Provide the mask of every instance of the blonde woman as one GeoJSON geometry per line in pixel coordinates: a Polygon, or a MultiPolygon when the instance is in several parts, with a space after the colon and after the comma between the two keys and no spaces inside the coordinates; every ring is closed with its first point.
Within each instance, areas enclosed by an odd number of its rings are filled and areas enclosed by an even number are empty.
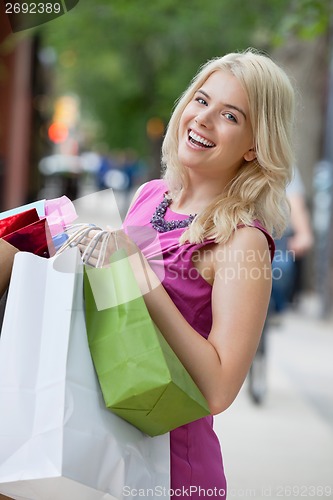
{"type": "MultiPolygon", "coordinates": [[[[175,498],[226,498],[226,484],[220,447],[213,429],[213,415],[224,411],[235,399],[245,379],[258,345],[266,315],[271,289],[271,261],[274,251],[272,236],[278,237],[285,228],[288,212],[285,190],[290,177],[293,158],[291,143],[294,93],[286,74],[269,58],[253,50],[234,53],[210,61],[203,66],[175,107],[163,144],[164,179],[150,181],[139,189],[127,215],[123,231],[117,231],[117,247],[125,247],[129,253],[142,252],[150,280],[155,285],[146,293],[144,273],[133,266],[151,316],[208,401],[212,415],[171,431],[171,496],[175,498]]],[[[111,238],[105,263],[115,249],[115,244],[111,238]]],[[[96,264],[97,249],[90,262],[96,264]]],[[[86,249],[88,238],[80,247],[86,249]]]]}

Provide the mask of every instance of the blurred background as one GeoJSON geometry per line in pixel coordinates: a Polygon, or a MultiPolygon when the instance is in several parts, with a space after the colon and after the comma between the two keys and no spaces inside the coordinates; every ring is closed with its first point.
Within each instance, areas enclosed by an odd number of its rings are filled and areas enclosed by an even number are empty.
{"type": "Polygon", "coordinates": [[[297,260],[293,289],[282,315],[268,326],[267,350],[268,370],[265,376],[265,398],[258,400],[244,390],[233,407],[217,420],[217,428],[226,449],[227,473],[231,472],[231,486],[239,489],[236,497],[252,496],[255,489],[257,498],[295,496],[333,496],[333,370],[332,365],[333,331],[332,310],[333,240],[333,5],[331,0],[214,0],[183,2],[176,0],[81,0],[70,12],[42,25],[13,34],[2,1],[0,16],[0,212],[40,198],[52,198],[66,194],[72,201],[96,192],[100,201],[94,205],[96,212],[108,204],[109,188],[113,190],[122,217],[136,187],[144,181],[160,176],[160,146],[175,101],[202,63],[213,57],[252,46],[265,51],[286,69],[297,90],[297,118],[295,130],[296,159],[300,178],[299,187],[311,235],[306,249],[297,260]],[[291,485],[332,487],[311,495],[308,489],[293,491],[290,495],[278,487],[286,484],[285,476],[291,485]],[[296,442],[290,440],[291,432],[296,442]]]}

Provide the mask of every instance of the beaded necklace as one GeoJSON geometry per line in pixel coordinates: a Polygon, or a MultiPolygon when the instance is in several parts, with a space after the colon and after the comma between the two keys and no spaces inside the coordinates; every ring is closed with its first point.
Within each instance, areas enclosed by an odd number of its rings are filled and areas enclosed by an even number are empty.
{"type": "Polygon", "coordinates": [[[151,222],[153,228],[159,232],[165,232],[180,228],[184,228],[189,226],[195,218],[197,214],[190,214],[188,218],[183,220],[176,220],[166,221],[164,218],[167,209],[170,205],[172,203],[172,199],[165,194],[164,193],[164,198],[160,204],[157,207],[152,217],[151,222]]]}

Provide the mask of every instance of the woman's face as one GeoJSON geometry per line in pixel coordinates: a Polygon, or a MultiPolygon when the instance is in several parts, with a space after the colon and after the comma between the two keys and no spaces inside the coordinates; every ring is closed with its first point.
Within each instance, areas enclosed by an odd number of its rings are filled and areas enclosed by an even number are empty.
{"type": "Polygon", "coordinates": [[[199,90],[195,94],[186,107],[180,119],[178,156],[182,164],[189,169],[202,173],[210,178],[230,180],[236,173],[245,160],[250,162],[256,156],[253,150],[253,135],[249,115],[248,99],[246,94],[236,77],[231,72],[218,70],[210,75],[199,90]]]}

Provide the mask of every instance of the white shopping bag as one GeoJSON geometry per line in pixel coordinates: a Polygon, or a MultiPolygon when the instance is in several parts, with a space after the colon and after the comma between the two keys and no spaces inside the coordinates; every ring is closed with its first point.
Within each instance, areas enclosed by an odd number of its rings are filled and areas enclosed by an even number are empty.
{"type": "Polygon", "coordinates": [[[169,434],[152,438],[147,436],[106,409],[92,363],[87,341],[83,305],[82,266],[77,249],[73,248],[56,257],[45,259],[29,253],[18,253],[15,258],[0,342],[0,492],[18,500],[94,500],[133,499],[145,492],[152,497],[154,491],[169,492],[169,434]]]}

